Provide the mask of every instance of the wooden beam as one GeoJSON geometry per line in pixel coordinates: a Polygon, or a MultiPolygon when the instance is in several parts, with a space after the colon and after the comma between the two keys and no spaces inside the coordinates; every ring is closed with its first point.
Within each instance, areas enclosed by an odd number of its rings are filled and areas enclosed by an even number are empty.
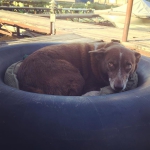
{"type": "Polygon", "coordinates": [[[128,33],[130,24],[131,17],[133,2],[133,0],[128,0],[128,3],[127,8],[125,21],[123,33],[122,42],[126,42],[128,37],[128,33]]]}
{"type": "MultiPolygon", "coordinates": [[[[89,13],[91,14],[56,14],[56,19],[60,19],[73,18],[95,18],[100,16],[97,14],[93,14],[89,13]]],[[[34,15],[42,17],[48,17],[49,19],[50,15],[48,14],[34,14],[34,15]]]]}
{"type": "Polygon", "coordinates": [[[12,36],[14,34],[11,32],[6,31],[8,30],[1,29],[0,28],[0,33],[5,35],[12,36]]]}
{"type": "Polygon", "coordinates": [[[25,24],[21,22],[16,22],[9,20],[7,20],[0,18],[0,23],[1,23],[14,26],[19,26],[20,28],[29,29],[33,31],[44,33],[49,34],[50,30],[49,32],[49,29],[47,29],[41,26],[42,27],[34,26],[36,25],[25,24]]]}
{"type": "Polygon", "coordinates": [[[17,36],[20,36],[20,29],[17,25],[16,27],[17,31],[17,36]]]}

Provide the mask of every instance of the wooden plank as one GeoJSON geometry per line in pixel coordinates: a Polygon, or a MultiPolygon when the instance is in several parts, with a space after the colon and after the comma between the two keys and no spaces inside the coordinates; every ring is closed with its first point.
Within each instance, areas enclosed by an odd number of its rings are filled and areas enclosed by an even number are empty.
{"type": "Polygon", "coordinates": [[[0,33],[3,34],[10,36],[12,36],[12,32],[8,32],[7,30],[1,29],[0,28],[0,33]]]}
{"type": "MultiPolygon", "coordinates": [[[[72,33],[70,34],[66,34],[56,35],[48,36],[50,35],[36,37],[32,38],[26,38],[17,40],[5,41],[0,42],[0,45],[1,47],[4,46],[18,44],[28,43],[32,43],[47,42],[55,42],[64,43],[81,42],[92,42],[96,41],[96,39],[84,37],[76,34],[72,34],[72,33]]],[[[150,48],[143,45],[137,45],[132,43],[126,42],[122,42],[122,44],[131,49],[141,53],[143,55],[150,57],[150,48]]],[[[101,40],[102,39],[98,39],[97,41],[101,40]]]]}
{"type": "MultiPolygon", "coordinates": [[[[69,14],[56,14],[56,19],[63,19],[72,18],[70,19],[77,18],[92,18],[99,17],[99,15],[91,13],[83,14],[71,14],[67,13],[69,14]]],[[[44,17],[48,17],[49,19],[50,15],[51,14],[33,14],[36,16],[44,17]]]]}
{"type": "Polygon", "coordinates": [[[0,10],[0,23],[6,24],[14,26],[18,26],[22,28],[29,29],[33,31],[49,34],[50,32],[50,22],[49,18],[40,17],[28,14],[23,14],[15,12],[0,10]]]}

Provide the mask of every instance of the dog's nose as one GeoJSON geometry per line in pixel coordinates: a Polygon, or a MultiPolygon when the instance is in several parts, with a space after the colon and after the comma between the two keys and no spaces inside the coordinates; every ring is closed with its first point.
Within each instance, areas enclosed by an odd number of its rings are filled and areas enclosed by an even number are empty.
{"type": "Polygon", "coordinates": [[[123,90],[123,86],[121,85],[115,85],[114,87],[117,92],[118,90],[118,92],[123,90]]]}

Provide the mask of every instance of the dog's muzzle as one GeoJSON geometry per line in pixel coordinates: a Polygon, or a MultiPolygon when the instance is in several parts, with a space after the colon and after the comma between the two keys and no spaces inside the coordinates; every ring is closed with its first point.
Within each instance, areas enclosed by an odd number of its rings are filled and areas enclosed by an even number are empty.
{"type": "Polygon", "coordinates": [[[113,79],[109,78],[109,80],[111,88],[118,92],[123,91],[126,87],[127,81],[129,80],[125,80],[125,81],[121,79],[113,79]]]}
{"type": "Polygon", "coordinates": [[[114,84],[114,90],[116,91],[120,91],[124,90],[124,85],[121,83],[116,83],[118,84],[114,84]]]}

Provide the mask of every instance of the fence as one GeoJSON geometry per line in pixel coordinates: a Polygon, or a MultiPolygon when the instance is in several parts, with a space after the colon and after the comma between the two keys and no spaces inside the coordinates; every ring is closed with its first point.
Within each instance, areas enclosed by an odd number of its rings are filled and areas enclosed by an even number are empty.
{"type": "MultiPolygon", "coordinates": [[[[38,7],[19,7],[15,6],[11,7],[4,6],[0,6],[0,9],[12,11],[16,12],[29,13],[39,14],[42,13],[50,13],[50,8],[38,7]]],[[[71,13],[71,14],[75,13],[79,14],[78,13],[86,14],[89,13],[93,13],[94,11],[94,9],[77,8],[76,8],[56,8],[55,11],[56,14],[60,14],[71,13]]]]}

